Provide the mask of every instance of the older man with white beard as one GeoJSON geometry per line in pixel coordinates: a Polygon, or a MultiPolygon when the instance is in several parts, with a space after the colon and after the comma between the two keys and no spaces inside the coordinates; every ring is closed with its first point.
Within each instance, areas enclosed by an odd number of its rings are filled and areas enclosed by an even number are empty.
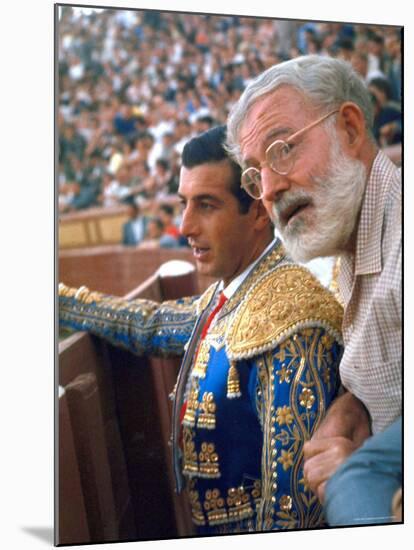
{"type": "Polygon", "coordinates": [[[335,401],[318,430],[305,446],[305,472],[308,483],[324,503],[328,522],[332,525],[387,523],[395,520],[391,510],[391,498],[401,485],[401,368],[402,364],[401,283],[401,173],[377,147],[371,132],[373,117],[371,102],[365,85],[347,63],[327,57],[304,56],[273,66],[249,84],[230,114],[228,122],[228,150],[243,168],[242,186],[252,197],[262,200],[292,257],[298,261],[308,261],[316,257],[340,255],[339,291],[345,307],[343,326],[345,349],[339,369],[345,393],[335,401]]]}

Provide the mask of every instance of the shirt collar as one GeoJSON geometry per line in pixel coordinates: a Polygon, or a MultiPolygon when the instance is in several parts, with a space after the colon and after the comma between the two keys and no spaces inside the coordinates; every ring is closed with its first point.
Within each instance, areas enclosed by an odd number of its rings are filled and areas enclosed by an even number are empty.
{"type": "Polygon", "coordinates": [[[276,237],[265,249],[259,257],[253,262],[240,274],[228,284],[225,289],[223,281],[220,281],[219,290],[223,292],[227,299],[230,299],[247,277],[249,274],[265,255],[269,252],[272,247],[274,247],[278,239],[276,237]]]}

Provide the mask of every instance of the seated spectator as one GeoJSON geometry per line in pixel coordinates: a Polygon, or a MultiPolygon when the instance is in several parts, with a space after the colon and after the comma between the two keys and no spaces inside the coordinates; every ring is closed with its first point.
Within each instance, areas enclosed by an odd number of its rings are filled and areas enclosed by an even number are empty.
{"type": "MultiPolygon", "coordinates": [[[[193,118],[193,123],[195,131],[195,134],[199,134],[204,132],[213,127],[216,123],[216,121],[210,116],[206,114],[204,114],[200,116],[198,115],[194,117],[193,118]]],[[[191,121],[191,116],[190,119],[191,121]]]]}
{"type": "Polygon", "coordinates": [[[137,138],[138,130],[136,124],[136,118],[137,118],[134,114],[132,106],[127,104],[122,104],[119,110],[116,114],[113,120],[114,131],[126,139],[130,142],[137,138]]]}
{"type": "Polygon", "coordinates": [[[336,58],[342,59],[346,61],[351,62],[352,57],[354,52],[354,45],[352,39],[348,38],[339,38],[334,45],[336,52],[336,58]]]}
{"type": "Polygon", "coordinates": [[[123,148],[124,143],[123,140],[118,137],[113,137],[110,145],[107,149],[108,165],[107,169],[110,174],[115,175],[117,171],[121,165],[125,160],[123,148]]]}
{"type": "Polygon", "coordinates": [[[384,38],[378,34],[374,32],[368,32],[367,36],[368,68],[369,72],[381,70],[383,73],[383,64],[384,42],[384,38]]]}
{"type": "Polygon", "coordinates": [[[153,217],[148,219],[147,223],[145,236],[143,241],[139,244],[139,248],[145,249],[149,249],[158,248],[160,245],[160,240],[163,234],[164,230],[164,225],[159,217],[153,217]]]}
{"type": "Polygon", "coordinates": [[[160,246],[164,248],[173,248],[181,245],[179,229],[175,223],[174,216],[174,209],[172,205],[168,204],[160,204],[158,211],[159,217],[162,221],[164,225],[164,230],[163,234],[160,239],[160,246]]]}
{"type": "Polygon", "coordinates": [[[163,158],[158,158],[155,164],[154,173],[154,177],[157,190],[162,194],[169,194],[177,191],[178,187],[178,182],[174,180],[174,176],[171,170],[171,165],[169,161],[163,158]]]}
{"type": "Polygon", "coordinates": [[[187,142],[192,136],[191,130],[191,126],[190,122],[186,119],[179,119],[176,123],[175,127],[175,131],[176,141],[174,148],[177,154],[181,155],[184,147],[187,142]]]}
{"type": "Polygon", "coordinates": [[[384,78],[385,76],[381,70],[377,69],[373,69],[369,67],[369,58],[367,53],[363,51],[359,51],[355,50],[351,57],[351,63],[354,69],[368,85],[373,78],[384,78]]]}
{"type": "Polygon", "coordinates": [[[74,197],[79,191],[79,185],[76,183],[66,183],[64,180],[59,183],[59,190],[58,205],[59,213],[64,213],[68,212],[72,209],[71,204],[74,197]]]}
{"type": "Polygon", "coordinates": [[[67,182],[65,186],[60,189],[60,192],[67,193],[70,198],[67,202],[62,210],[66,212],[88,208],[99,204],[99,196],[101,188],[103,175],[104,171],[102,161],[99,155],[93,154],[83,163],[75,157],[73,159],[74,175],[73,180],[67,182]]]}
{"type": "Polygon", "coordinates": [[[59,141],[59,162],[62,167],[67,180],[71,180],[75,177],[76,169],[75,165],[77,161],[83,161],[86,145],[86,141],[80,133],[78,133],[74,124],[64,124],[60,130],[59,141]]]}
{"type": "Polygon", "coordinates": [[[402,53],[401,40],[401,31],[399,28],[387,35],[385,40],[386,56],[386,61],[385,72],[391,87],[391,95],[392,99],[399,102],[401,101],[402,83],[402,78],[401,71],[402,73],[401,60],[402,53]]]}
{"type": "Polygon", "coordinates": [[[117,170],[114,178],[110,178],[105,174],[103,190],[100,198],[103,205],[107,207],[110,206],[115,206],[122,203],[130,197],[134,190],[130,186],[131,177],[129,168],[125,163],[121,163],[117,170]]]}
{"type": "Polygon", "coordinates": [[[141,243],[144,239],[147,233],[148,218],[146,216],[142,215],[140,207],[137,203],[132,203],[130,207],[130,217],[128,221],[123,225],[122,232],[122,244],[126,246],[136,246],[141,243]]]}
{"type": "Polygon", "coordinates": [[[383,147],[401,142],[401,129],[402,121],[401,110],[399,104],[391,100],[391,88],[389,82],[383,78],[373,78],[370,82],[368,87],[374,103],[374,121],[373,132],[378,144],[383,147]]]}
{"type": "Polygon", "coordinates": [[[129,182],[129,191],[130,193],[126,200],[132,199],[140,201],[146,198],[146,182],[150,177],[149,167],[147,165],[145,161],[137,160],[131,164],[128,163],[129,167],[129,173],[130,177],[129,182]]]}

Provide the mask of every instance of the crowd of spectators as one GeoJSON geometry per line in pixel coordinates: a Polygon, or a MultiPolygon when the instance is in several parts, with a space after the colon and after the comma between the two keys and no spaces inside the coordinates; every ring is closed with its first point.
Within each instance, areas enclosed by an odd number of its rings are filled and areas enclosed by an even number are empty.
{"type": "MultiPolygon", "coordinates": [[[[59,136],[58,175],[59,213],[63,213],[93,206],[109,207],[126,204],[132,206],[131,220],[145,216],[153,223],[142,225],[143,241],[150,225],[155,236],[157,224],[162,230],[161,236],[147,240],[159,242],[167,226],[176,225],[179,214],[177,197],[180,157],[184,144],[190,137],[226,120],[229,110],[249,81],[266,68],[280,61],[310,53],[340,57],[350,62],[369,86],[375,108],[375,137],[382,148],[401,143],[401,29],[390,26],[296,21],[246,17],[106,9],[85,11],[68,6],[61,6],[58,28],[58,132],[59,136]],[[164,204],[173,208],[168,222],[162,212],[164,204]]],[[[171,239],[182,245],[179,236],[170,235],[167,246],[171,246],[171,239]]]]}

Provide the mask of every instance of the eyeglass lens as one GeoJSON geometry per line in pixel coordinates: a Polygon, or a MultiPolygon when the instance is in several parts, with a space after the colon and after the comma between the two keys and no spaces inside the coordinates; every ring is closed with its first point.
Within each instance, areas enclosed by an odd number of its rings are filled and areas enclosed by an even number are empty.
{"type": "Polygon", "coordinates": [[[266,153],[266,159],[271,168],[275,171],[280,174],[287,174],[291,169],[293,165],[294,157],[292,151],[292,147],[287,143],[281,140],[278,140],[270,146],[266,153]]]}
{"type": "Polygon", "coordinates": [[[262,193],[261,184],[261,176],[259,171],[255,169],[250,169],[242,176],[242,180],[243,186],[246,192],[251,196],[256,199],[260,198],[262,193]]]}

